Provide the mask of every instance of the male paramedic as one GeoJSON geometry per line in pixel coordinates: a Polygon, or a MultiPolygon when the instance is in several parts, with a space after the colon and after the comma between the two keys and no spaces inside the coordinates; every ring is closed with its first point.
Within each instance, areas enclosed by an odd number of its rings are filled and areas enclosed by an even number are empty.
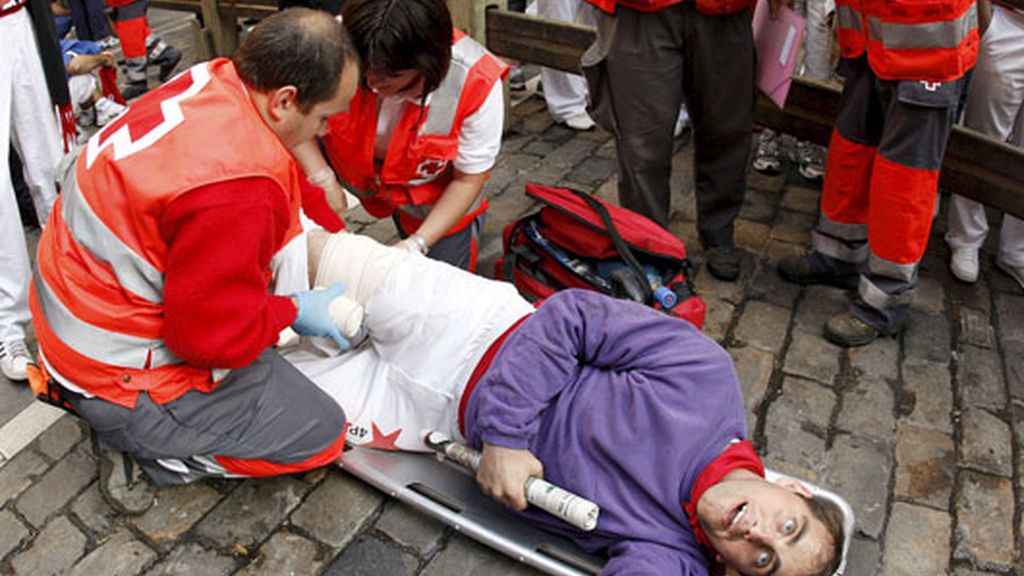
{"type": "Polygon", "coordinates": [[[535,309],[508,284],[485,279],[441,263],[349,233],[310,236],[310,270],[317,284],[345,282],[350,289],[330,310],[348,338],[367,342],[346,353],[333,355],[307,341],[285,355],[343,406],[350,419],[349,441],[381,449],[425,450],[418,436],[423,429],[435,429],[484,451],[477,479],[484,492],[520,511],[526,506],[522,487],[528,475],[542,476],[602,506],[596,531],[585,533],[529,508],[521,514],[544,528],[568,535],[585,550],[609,555],[603,574],[706,575],[710,558],[746,574],[833,574],[841,562],[846,540],[838,506],[823,498],[815,498],[796,480],[777,485],[763,479],[764,468],[746,436],[743,402],[729,354],[689,323],[640,305],[581,290],[560,291],[535,309]]]}
{"type": "Polygon", "coordinates": [[[49,383],[94,430],[100,447],[114,450],[100,453],[101,490],[111,506],[123,513],[140,513],[153,501],[147,484],[136,481],[132,460],[157,484],[184,483],[203,476],[263,476],[301,471],[333,462],[344,448],[345,414],[318,388],[270,348],[285,326],[303,334],[337,335],[337,331],[323,322],[329,300],[344,288],[282,296],[270,295],[268,283],[276,257],[299,235],[299,206],[326,224],[341,224],[317,190],[304,183],[288,150],[323,131],[327,118],[345,108],[358,83],[358,58],[345,31],[326,13],[298,8],[273,15],[252,30],[233,58],[202,62],[133,104],[128,112],[93,136],[63,176],[63,191],[38,246],[38,266],[29,301],[40,346],[40,382],[49,383]]]}
{"type": "Polygon", "coordinates": [[[934,212],[939,173],[967,72],[974,66],[979,46],[978,14],[975,0],[890,0],[837,0],[838,35],[841,55],[840,69],[845,78],[840,110],[830,144],[824,180],[819,223],[813,233],[811,253],[780,261],[779,272],[784,279],[801,284],[826,283],[858,290],[850,310],[829,319],[823,332],[828,340],[842,346],[863,346],[883,334],[898,334],[905,326],[917,281],[918,264],[927,245],[934,212]]]}

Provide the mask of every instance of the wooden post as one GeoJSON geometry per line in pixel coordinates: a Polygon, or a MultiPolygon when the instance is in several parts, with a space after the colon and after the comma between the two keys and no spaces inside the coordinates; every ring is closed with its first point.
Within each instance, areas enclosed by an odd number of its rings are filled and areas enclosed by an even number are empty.
{"type": "Polygon", "coordinates": [[[238,47],[238,39],[237,24],[233,8],[225,2],[223,8],[218,0],[200,0],[203,18],[206,28],[211,31],[215,56],[230,56],[238,47]]]}

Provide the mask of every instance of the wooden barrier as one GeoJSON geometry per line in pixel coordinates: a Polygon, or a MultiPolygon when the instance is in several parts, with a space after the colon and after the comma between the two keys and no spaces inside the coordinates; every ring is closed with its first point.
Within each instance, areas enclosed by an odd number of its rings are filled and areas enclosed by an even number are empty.
{"type": "MultiPolygon", "coordinates": [[[[972,130],[956,127],[952,133],[944,160],[940,183],[943,189],[971,198],[999,210],[1024,218],[1024,150],[993,139],[972,130]]],[[[595,38],[592,28],[490,8],[486,14],[487,47],[496,54],[520,61],[533,63],[578,74],[580,56],[595,38]]],[[[839,88],[803,78],[795,77],[784,109],[780,109],[763,96],[759,95],[754,120],[764,126],[821,144],[827,143],[839,109],[839,88]]]]}
{"type": "Polygon", "coordinates": [[[237,49],[239,41],[238,18],[262,18],[278,11],[276,0],[150,0],[150,6],[163,9],[192,12],[198,15],[202,29],[210,37],[212,44],[212,56],[229,56],[237,49]]]}

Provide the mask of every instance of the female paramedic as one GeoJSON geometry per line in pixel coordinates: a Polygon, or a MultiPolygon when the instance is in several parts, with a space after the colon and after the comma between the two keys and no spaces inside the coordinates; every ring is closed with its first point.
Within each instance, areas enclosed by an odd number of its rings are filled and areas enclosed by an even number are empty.
{"type": "Polygon", "coordinates": [[[499,151],[504,115],[502,80],[509,67],[462,32],[454,29],[444,0],[348,0],[341,15],[363,61],[363,82],[348,110],[328,119],[328,131],[321,141],[330,167],[314,142],[296,153],[311,183],[324,188],[332,207],[342,213],[346,208],[341,186],[357,196],[370,214],[379,218],[392,216],[402,239],[398,245],[471,271],[475,269],[479,237],[488,205],[481,192],[499,151]]]}

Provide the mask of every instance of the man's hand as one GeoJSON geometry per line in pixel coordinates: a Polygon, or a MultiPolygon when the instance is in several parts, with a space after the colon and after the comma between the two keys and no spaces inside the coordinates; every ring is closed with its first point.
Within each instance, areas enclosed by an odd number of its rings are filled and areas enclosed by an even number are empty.
{"type": "Polygon", "coordinates": [[[769,0],[769,4],[770,16],[773,20],[777,19],[780,5],[785,4],[788,8],[792,9],[794,6],[794,0],[769,0]]]}
{"type": "Polygon", "coordinates": [[[543,478],[543,465],[532,453],[524,449],[514,449],[485,444],[481,456],[480,465],[476,475],[477,483],[485,494],[517,511],[523,511],[528,505],[525,494],[525,483],[530,476],[543,478]]]}

